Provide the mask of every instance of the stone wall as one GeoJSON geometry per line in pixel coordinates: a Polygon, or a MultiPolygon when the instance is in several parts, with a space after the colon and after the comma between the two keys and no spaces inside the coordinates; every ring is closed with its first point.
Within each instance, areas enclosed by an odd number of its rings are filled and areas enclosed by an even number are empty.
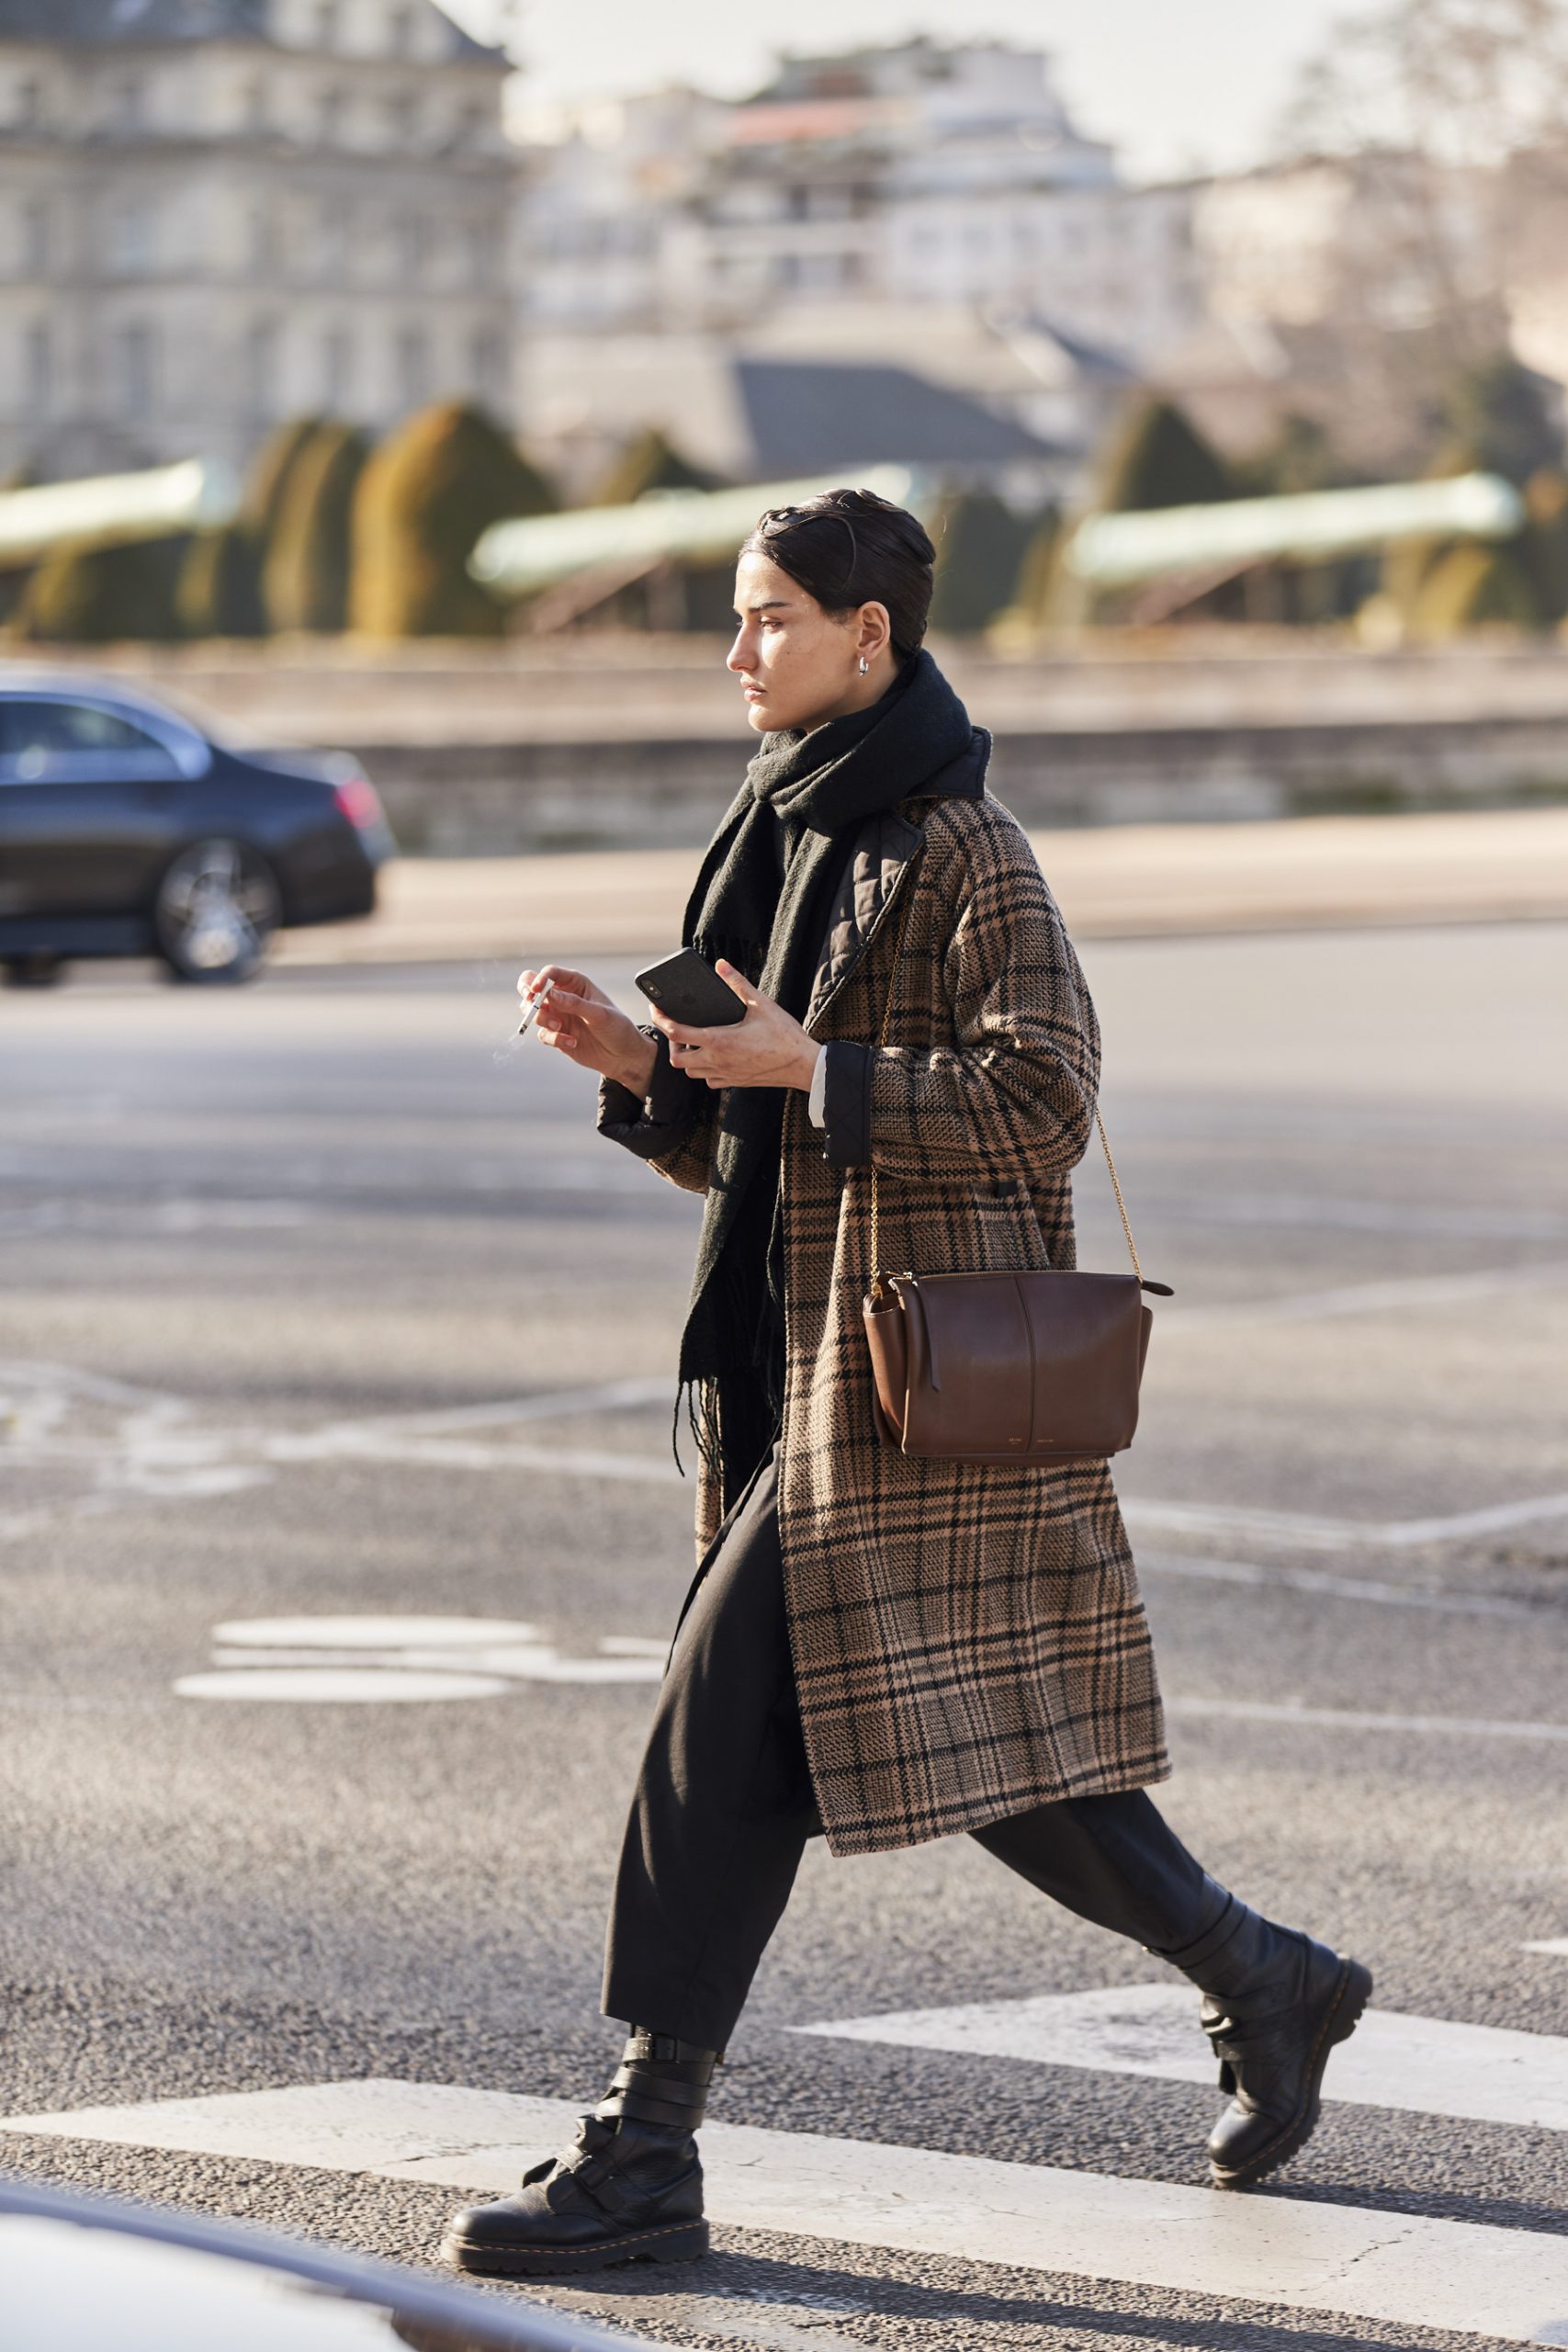
{"type": "MultiPolygon", "coordinates": [[[[990,774],[991,787],[1030,828],[1514,806],[1568,800],[1568,726],[1540,720],[1067,731],[998,735],[990,774]]],[[[419,746],[366,742],[357,745],[404,848],[441,856],[593,846],[687,846],[703,842],[739,783],[749,744],[704,739],[419,746]]]]}
{"type": "MultiPolygon", "coordinates": [[[[1371,653],[1342,644],[1260,630],[1104,639],[1008,657],[966,642],[934,649],[974,716],[995,730],[994,787],[1032,828],[1568,802],[1568,653],[1552,642],[1483,639],[1437,649],[1371,653]]],[[[737,785],[751,743],[718,639],[582,635],[500,644],[370,646],[349,639],[164,648],[123,647],[51,658],[172,695],[239,743],[340,746],[356,752],[384,795],[404,846],[452,856],[605,844],[687,846],[703,841],[737,785]]]]}

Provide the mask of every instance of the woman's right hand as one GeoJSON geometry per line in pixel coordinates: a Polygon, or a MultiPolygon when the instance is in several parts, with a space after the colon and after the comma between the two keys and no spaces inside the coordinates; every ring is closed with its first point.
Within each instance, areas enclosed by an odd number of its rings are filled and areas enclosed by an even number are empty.
{"type": "Polygon", "coordinates": [[[622,1084],[640,1097],[647,1093],[657,1058],[657,1047],[586,974],[552,964],[536,970],[526,968],[519,975],[518,992],[525,1009],[536,994],[541,999],[536,1031],[542,1043],[580,1065],[622,1084]]]}

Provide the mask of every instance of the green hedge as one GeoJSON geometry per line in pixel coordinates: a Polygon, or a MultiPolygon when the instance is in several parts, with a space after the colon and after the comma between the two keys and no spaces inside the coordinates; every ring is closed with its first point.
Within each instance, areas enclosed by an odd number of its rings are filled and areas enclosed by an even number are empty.
{"type": "Polygon", "coordinates": [[[393,638],[430,635],[495,636],[504,630],[505,610],[467,573],[467,561],[483,530],[495,521],[549,511],[557,502],[543,477],[524,459],[508,435],[477,409],[448,401],[418,413],[376,451],[362,473],[353,504],[350,625],[373,636],[393,638]]]}
{"type": "Polygon", "coordinates": [[[266,620],[261,595],[260,552],[255,532],[246,524],[238,520],[197,535],[191,542],[179,578],[176,595],[176,613],[181,633],[189,638],[254,638],[266,635],[266,620]]]}
{"type": "Polygon", "coordinates": [[[295,480],[324,428],[320,419],[310,416],[284,422],[268,435],[251,462],[238,514],[230,524],[197,536],[191,543],[177,587],[176,606],[181,631],[191,638],[256,637],[268,633],[270,618],[263,592],[263,575],[280,515],[288,502],[295,480]]]}
{"type": "Polygon", "coordinates": [[[164,640],[175,635],[175,587],[184,540],[166,539],[119,544],[76,542],[53,549],[32,571],[20,596],[12,625],[15,634],[28,640],[67,643],[99,643],[132,639],[164,640]]]}
{"type": "Polygon", "coordinates": [[[327,421],[314,414],[281,422],[265,439],[250,463],[238,519],[251,527],[264,544],[269,539],[289,492],[292,477],[327,421]]]}
{"type": "Polygon", "coordinates": [[[650,427],[635,436],[608,469],[590,503],[606,506],[630,504],[650,492],[671,490],[710,491],[722,486],[723,478],[691,464],[659,429],[650,427]]]}
{"type": "Polygon", "coordinates": [[[348,613],[352,516],[356,492],[370,452],[362,433],[344,424],[322,424],[300,450],[282,489],[261,575],[262,603],[269,627],[276,630],[336,632],[345,628],[348,613]]]}
{"type": "Polygon", "coordinates": [[[1236,484],[1223,458],[1180,408],[1165,399],[1146,397],[1134,403],[1111,439],[1100,468],[1095,507],[1101,512],[1134,512],[1217,502],[1235,496],[1236,484]]]}
{"type": "Polygon", "coordinates": [[[1487,624],[1505,624],[1526,629],[1540,628],[1543,619],[1528,575],[1512,546],[1472,543],[1456,545],[1441,557],[1422,585],[1410,617],[1413,634],[1440,639],[1487,624]]]}
{"type": "Polygon", "coordinates": [[[970,492],[954,496],[944,504],[936,525],[937,571],[931,620],[934,630],[953,634],[978,633],[1013,604],[1019,589],[1021,568],[1041,519],[1036,515],[1016,514],[993,493],[970,492]]]}

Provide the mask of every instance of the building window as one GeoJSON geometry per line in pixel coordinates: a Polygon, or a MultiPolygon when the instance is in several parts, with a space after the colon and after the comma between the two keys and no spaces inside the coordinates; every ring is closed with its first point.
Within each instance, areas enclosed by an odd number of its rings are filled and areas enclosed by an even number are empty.
{"type": "Polygon", "coordinates": [[[243,349],[244,382],[243,394],[248,413],[254,420],[264,422],[272,418],[277,411],[278,331],[275,321],[258,318],[247,330],[243,349]]]}
{"type": "Polygon", "coordinates": [[[104,246],[108,267],[115,275],[141,276],[153,266],[155,241],[153,214],[151,206],[143,200],[121,201],[107,211],[104,246]]]}
{"type": "Polygon", "coordinates": [[[23,276],[32,279],[47,276],[50,264],[50,219],[48,207],[42,202],[34,200],[24,204],[21,212],[20,258],[23,276]]]}
{"type": "Polygon", "coordinates": [[[43,118],[43,87],[37,79],[28,78],[19,82],[16,86],[12,113],[12,120],[18,129],[36,129],[41,124],[43,118]]]}
{"type": "Polygon", "coordinates": [[[276,264],[277,244],[274,217],[265,208],[255,207],[248,215],[246,246],[248,269],[254,275],[266,275],[276,264]]]}
{"type": "Polygon", "coordinates": [[[342,206],[330,202],[322,203],[317,217],[314,260],[317,275],[329,279],[339,279],[344,273],[346,250],[346,228],[342,206]]]}
{"type": "Polygon", "coordinates": [[[395,271],[400,280],[404,282],[418,277],[423,270],[428,254],[428,242],[425,220],[418,214],[402,214],[396,217],[391,225],[391,239],[395,271]]]}
{"type": "Polygon", "coordinates": [[[412,51],[413,29],[413,11],[406,6],[398,6],[389,10],[387,18],[387,44],[391,54],[407,57],[412,51]]]}
{"type": "MultiPolygon", "coordinates": [[[[479,220],[464,224],[461,234],[464,272],[468,283],[473,288],[481,288],[491,281],[493,249],[492,240],[489,225],[479,220]]],[[[558,250],[558,231],[556,241],[552,241],[553,248],[558,250]]]]}
{"type": "Polygon", "coordinates": [[[344,106],[344,95],[342,89],[333,87],[323,91],[319,96],[317,113],[318,135],[321,144],[333,145],[339,142],[343,134],[344,106]]]}
{"type": "Polygon", "coordinates": [[[242,94],[241,104],[241,118],[243,129],[251,135],[262,135],[267,130],[269,122],[267,88],[264,83],[257,81],[246,85],[242,94]]]}
{"type": "Polygon", "coordinates": [[[146,423],[153,413],[156,397],[155,371],[156,360],[155,331],[149,323],[138,322],[119,329],[116,345],[116,369],[119,413],[127,422],[146,423]]]}
{"type": "Polygon", "coordinates": [[[415,138],[418,123],[418,101],[412,94],[400,94],[387,102],[386,118],[389,138],[394,145],[403,148],[410,146],[415,138]]]}
{"type": "Polygon", "coordinates": [[[323,339],[321,378],[323,405],[329,413],[341,413],[352,403],[353,395],[354,349],[352,334],[346,328],[335,327],[328,331],[323,339]]]}
{"type": "Polygon", "coordinates": [[[37,321],[28,327],[26,346],[27,404],[29,411],[38,413],[45,412],[52,405],[54,390],[53,343],[51,326],[46,321],[37,321]]]}
{"type": "Polygon", "coordinates": [[[497,330],[487,327],[475,331],[469,342],[469,385],[476,397],[492,407],[504,410],[507,399],[503,339],[497,330]]]}
{"type": "Polygon", "coordinates": [[[316,38],[318,45],[324,50],[335,50],[341,39],[342,30],[338,0],[319,0],[316,23],[316,38]]]}
{"type": "Polygon", "coordinates": [[[405,408],[416,408],[428,400],[430,377],[428,343],[423,329],[411,327],[403,330],[397,336],[395,349],[395,377],[400,404],[405,408]]]}
{"type": "Polygon", "coordinates": [[[135,134],[144,127],[144,85],[138,78],[128,78],[117,85],[113,96],[113,126],[120,134],[135,134]]]}

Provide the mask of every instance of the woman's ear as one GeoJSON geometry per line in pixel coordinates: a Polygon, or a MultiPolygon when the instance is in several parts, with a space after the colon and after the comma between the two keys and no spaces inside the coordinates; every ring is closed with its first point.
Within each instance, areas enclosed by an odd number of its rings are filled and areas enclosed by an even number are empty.
{"type": "Polygon", "coordinates": [[[858,656],[869,667],[890,644],[891,635],[890,618],[886,607],[880,603],[873,602],[863,606],[859,614],[856,649],[858,656]]]}

